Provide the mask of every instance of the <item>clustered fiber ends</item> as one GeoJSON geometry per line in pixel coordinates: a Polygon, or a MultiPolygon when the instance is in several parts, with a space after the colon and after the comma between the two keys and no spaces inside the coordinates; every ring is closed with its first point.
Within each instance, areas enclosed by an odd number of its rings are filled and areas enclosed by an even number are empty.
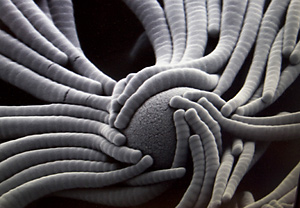
{"type": "MultiPolygon", "coordinates": [[[[300,157],[299,153],[300,137],[299,93],[300,55],[299,31],[300,25],[300,0],[168,0],[124,0],[117,3],[112,12],[113,27],[117,21],[113,18],[124,10],[129,17],[124,22],[131,20],[136,22],[140,31],[132,40],[137,40],[135,45],[120,44],[124,49],[111,64],[105,63],[111,59],[107,52],[119,52],[116,48],[104,49],[115,40],[102,42],[101,48],[106,52],[97,56],[101,61],[93,64],[81,38],[83,33],[93,36],[86,31],[79,29],[78,19],[73,17],[80,9],[90,3],[74,0],[1,0],[0,5],[0,79],[12,88],[15,87],[36,99],[38,104],[7,104],[0,106],[0,208],[28,208],[41,207],[47,197],[83,201],[82,207],[96,206],[103,207],[143,207],[214,208],[299,207],[299,191],[300,157]],[[124,73],[125,68],[144,57],[145,46],[153,49],[153,62],[137,67],[130,73],[124,73]],[[114,68],[113,64],[117,65],[115,73],[126,74],[117,80],[106,74],[114,68]]],[[[105,1],[97,1],[100,9],[105,8],[105,1]]],[[[60,205],[65,207],[74,205],[62,201],[60,205]]],[[[124,35],[118,27],[117,36],[124,35]]],[[[94,46],[91,37],[87,44],[94,46]]],[[[101,28],[108,24],[101,20],[101,28]]]]}
{"type": "Polygon", "coordinates": [[[141,150],[145,154],[152,156],[154,160],[153,168],[159,169],[163,169],[170,168],[172,164],[174,156],[176,145],[176,132],[174,123],[173,118],[174,109],[169,106],[169,101],[173,96],[178,95],[182,95],[189,88],[175,88],[159,93],[147,100],[135,113],[130,122],[128,126],[123,132],[127,139],[127,144],[125,145],[132,148],[141,150]]]}

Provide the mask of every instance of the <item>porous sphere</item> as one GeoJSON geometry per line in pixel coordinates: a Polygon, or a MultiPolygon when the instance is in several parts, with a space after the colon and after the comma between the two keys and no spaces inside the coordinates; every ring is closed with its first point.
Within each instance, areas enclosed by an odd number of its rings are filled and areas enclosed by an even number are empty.
{"type": "Polygon", "coordinates": [[[149,155],[153,157],[154,161],[153,168],[158,169],[170,168],[172,164],[174,156],[176,145],[176,133],[173,118],[174,109],[168,105],[169,101],[173,96],[177,95],[181,95],[190,88],[179,87],[181,88],[174,88],[160,93],[150,98],[137,110],[128,126],[124,131],[127,138],[127,146],[137,149],[141,150],[144,155],[149,155]]]}

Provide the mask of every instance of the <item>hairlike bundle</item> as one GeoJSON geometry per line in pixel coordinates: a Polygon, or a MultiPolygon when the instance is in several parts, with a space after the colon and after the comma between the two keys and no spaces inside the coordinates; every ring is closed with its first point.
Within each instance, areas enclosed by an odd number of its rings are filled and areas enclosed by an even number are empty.
{"type": "Polygon", "coordinates": [[[296,154],[291,162],[292,166],[284,179],[262,196],[242,184],[247,182],[247,176],[274,143],[299,145],[300,133],[300,104],[296,104],[296,110],[291,113],[289,109],[277,110],[275,105],[282,104],[282,97],[290,102],[294,101],[294,97],[288,95],[288,91],[299,82],[300,66],[300,0],[142,0],[125,0],[119,3],[134,15],[144,30],[130,54],[135,57],[147,44],[153,48],[155,63],[117,81],[105,74],[106,66],[103,71],[91,62],[85,54],[77,30],[74,16],[76,0],[1,0],[0,5],[0,79],[40,100],[42,105],[0,106],[0,208],[34,208],[36,201],[48,196],[80,200],[97,204],[101,207],[144,207],[213,208],[297,207],[299,197],[300,154],[296,154]],[[168,204],[167,195],[181,183],[180,193],[174,202],[168,204]]]}

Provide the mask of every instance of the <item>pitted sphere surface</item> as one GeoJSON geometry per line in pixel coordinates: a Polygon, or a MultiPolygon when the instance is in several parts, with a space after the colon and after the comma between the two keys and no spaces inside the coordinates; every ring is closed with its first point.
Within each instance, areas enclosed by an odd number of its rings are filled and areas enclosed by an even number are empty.
{"type": "Polygon", "coordinates": [[[176,133],[173,118],[173,114],[175,110],[168,105],[169,101],[172,97],[177,95],[181,95],[190,88],[181,87],[179,88],[175,88],[159,93],[145,101],[143,105],[137,110],[127,128],[123,132],[127,138],[127,146],[132,148],[141,150],[144,155],[149,155],[153,157],[154,161],[153,168],[158,169],[170,168],[172,164],[174,156],[176,145],[176,133]]]}

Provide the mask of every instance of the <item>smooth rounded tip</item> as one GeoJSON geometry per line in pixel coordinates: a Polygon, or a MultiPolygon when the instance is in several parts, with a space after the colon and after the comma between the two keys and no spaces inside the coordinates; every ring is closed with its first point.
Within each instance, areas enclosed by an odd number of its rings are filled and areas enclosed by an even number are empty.
{"type": "Polygon", "coordinates": [[[262,101],[265,103],[270,103],[273,99],[273,94],[270,92],[265,92],[264,94],[263,92],[262,101]]]}
{"type": "Polygon", "coordinates": [[[243,108],[239,107],[239,109],[238,107],[235,113],[238,115],[244,115],[245,114],[245,110],[243,108]]]}
{"type": "Polygon", "coordinates": [[[292,53],[289,58],[289,60],[291,64],[296,65],[300,63],[300,53],[292,53]]]}
{"type": "Polygon", "coordinates": [[[289,58],[289,57],[291,54],[293,50],[293,47],[284,47],[282,51],[282,53],[285,58],[289,58]]]}
{"type": "Polygon", "coordinates": [[[229,202],[232,198],[232,196],[230,195],[231,194],[225,193],[222,198],[222,201],[224,204],[229,202]]]}
{"type": "Polygon", "coordinates": [[[235,120],[239,120],[238,119],[240,115],[236,113],[232,115],[231,118],[231,119],[235,120]]]}
{"type": "Polygon", "coordinates": [[[278,113],[278,115],[286,115],[291,114],[291,112],[285,111],[278,113]]]}
{"type": "Polygon", "coordinates": [[[213,85],[212,89],[214,89],[217,85],[219,81],[220,77],[220,75],[216,74],[211,75],[212,77],[212,85],[213,85]]]}
{"type": "Polygon", "coordinates": [[[177,172],[177,176],[180,178],[181,178],[185,175],[186,171],[187,170],[183,167],[179,167],[177,172]]]}
{"type": "Polygon", "coordinates": [[[115,128],[120,129],[125,129],[127,125],[127,122],[123,121],[124,122],[120,121],[123,120],[119,118],[119,116],[117,116],[117,118],[115,120],[114,124],[115,128]]]}
{"type": "Polygon", "coordinates": [[[204,97],[199,98],[197,102],[200,104],[206,104],[210,103],[207,98],[203,96],[204,97]]]}
{"type": "Polygon", "coordinates": [[[180,96],[176,96],[178,95],[174,96],[170,99],[169,104],[171,107],[176,107],[176,103],[177,103],[180,96]]]}
{"type": "Polygon", "coordinates": [[[193,108],[189,108],[185,113],[185,118],[188,120],[192,118],[194,114],[197,114],[196,110],[193,108]]]}
{"type": "Polygon", "coordinates": [[[182,116],[184,116],[185,112],[186,111],[182,109],[178,109],[173,113],[173,117],[182,116]]]}
{"type": "Polygon", "coordinates": [[[116,135],[113,139],[114,144],[116,144],[118,146],[124,145],[125,144],[127,139],[126,139],[125,135],[124,135],[120,133],[116,135]]]}
{"type": "Polygon", "coordinates": [[[237,145],[235,145],[232,149],[232,154],[233,156],[237,156],[241,154],[243,150],[243,145],[241,144],[237,145]]]}
{"type": "Polygon", "coordinates": [[[64,53],[63,52],[59,52],[55,54],[52,60],[54,62],[62,66],[66,66],[69,60],[68,56],[64,53]]]}
{"type": "Polygon", "coordinates": [[[153,162],[154,162],[152,157],[149,155],[144,156],[141,160],[141,161],[145,162],[146,165],[150,167],[152,164],[153,166],[153,162]]]}
{"type": "Polygon", "coordinates": [[[192,141],[196,141],[200,139],[200,138],[198,134],[195,134],[191,136],[190,135],[189,140],[192,144],[194,142],[192,141]]]}
{"type": "Polygon", "coordinates": [[[219,36],[220,28],[218,25],[210,25],[208,28],[208,35],[213,38],[217,38],[219,36]]]}
{"type": "Polygon", "coordinates": [[[116,81],[112,80],[108,80],[104,85],[104,87],[103,85],[105,95],[112,95],[114,87],[115,87],[116,83],[116,81]]]}
{"type": "Polygon", "coordinates": [[[141,160],[142,156],[143,156],[141,151],[139,150],[135,150],[134,153],[131,154],[130,161],[131,163],[135,164],[139,161],[141,160]]]}
{"type": "MultiPolygon", "coordinates": [[[[182,94],[182,97],[186,98],[190,100],[195,100],[194,97],[195,97],[195,93],[194,92],[196,91],[190,90],[192,91],[187,91],[182,94]]],[[[196,90],[198,91],[196,92],[200,94],[200,90],[196,90]]],[[[197,98],[199,97],[197,96],[196,96],[197,98]]]]}
{"type": "Polygon", "coordinates": [[[231,106],[227,104],[226,104],[221,108],[221,112],[223,116],[228,117],[232,112],[233,111],[231,106]]]}

